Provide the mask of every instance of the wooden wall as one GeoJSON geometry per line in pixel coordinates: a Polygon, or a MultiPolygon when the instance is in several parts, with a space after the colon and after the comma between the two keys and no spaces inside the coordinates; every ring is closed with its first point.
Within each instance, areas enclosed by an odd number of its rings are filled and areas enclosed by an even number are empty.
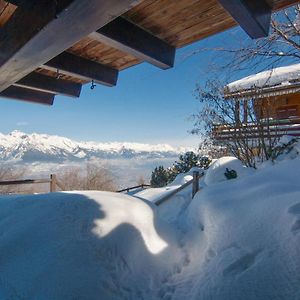
{"type": "Polygon", "coordinates": [[[258,117],[262,118],[285,119],[291,117],[296,117],[294,116],[300,117],[300,93],[295,94],[287,95],[280,96],[270,97],[266,99],[256,100],[256,108],[258,117]]]}

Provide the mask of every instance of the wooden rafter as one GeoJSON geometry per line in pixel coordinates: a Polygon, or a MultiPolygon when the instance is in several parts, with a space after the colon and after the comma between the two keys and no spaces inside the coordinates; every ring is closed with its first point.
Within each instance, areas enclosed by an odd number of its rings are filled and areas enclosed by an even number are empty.
{"type": "Polygon", "coordinates": [[[33,72],[17,82],[13,85],[20,87],[27,88],[43,92],[54,94],[59,94],[72,97],[79,97],[81,91],[82,85],[80,84],[65,80],[59,79],[45,75],[41,74],[42,73],[33,72]]]}
{"type": "Polygon", "coordinates": [[[139,0],[63,0],[59,1],[47,0],[40,1],[34,0],[25,0],[32,3],[32,9],[24,9],[21,5],[17,8],[13,15],[9,20],[0,30],[0,91],[4,90],[39,67],[58,55],[84,37],[95,31],[140,2],[139,0]],[[58,7],[56,3],[60,3],[58,7]]]}
{"type": "Polygon", "coordinates": [[[172,46],[136,25],[120,16],[106,25],[90,35],[94,39],[104,43],[112,47],[132,55],[140,59],[148,62],[163,69],[165,69],[173,67],[174,63],[176,49],[172,46]]]}
{"type": "Polygon", "coordinates": [[[98,83],[103,84],[109,86],[115,86],[117,81],[118,75],[118,71],[112,68],[74,55],[66,52],[64,52],[51,60],[44,64],[43,68],[53,71],[57,71],[62,74],[72,76],[84,80],[92,80],[98,83]]]}
{"type": "Polygon", "coordinates": [[[272,11],[266,0],[219,0],[220,4],[224,7],[249,36],[254,39],[268,36],[272,11]]]}
{"type": "Polygon", "coordinates": [[[52,105],[54,101],[55,95],[43,92],[31,90],[31,89],[24,88],[12,86],[5,90],[0,93],[0,97],[18,100],[29,102],[37,103],[47,105],[52,105]]]}

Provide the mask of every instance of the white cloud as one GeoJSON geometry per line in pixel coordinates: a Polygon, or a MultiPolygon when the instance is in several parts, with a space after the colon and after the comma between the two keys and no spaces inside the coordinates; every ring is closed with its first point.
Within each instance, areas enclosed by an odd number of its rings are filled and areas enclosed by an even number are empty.
{"type": "Polygon", "coordinates": [[[19,121],[21,122],[17,122],[16,125],[22,127],[27,126],[30,124],[26,121],[19,121]]]}

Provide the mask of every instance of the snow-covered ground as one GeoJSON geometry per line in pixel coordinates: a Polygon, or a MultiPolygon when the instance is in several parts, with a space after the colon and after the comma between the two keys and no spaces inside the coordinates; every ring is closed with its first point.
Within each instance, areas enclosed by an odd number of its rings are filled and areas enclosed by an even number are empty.
{"type": "Polygon", "coordinates": [[[185,189],[159,207],[151,203],[190,178],[188,174],[182,175],[171,185],[162,189],[151,189],[134,196],[103,192],[83,192],[61,193],[27,196],[8,196],[0,198],[0,299],[172,299],[177,300],[187,299],[240,300],[269,299],[300,300],[300,157],[266,165],[257,171],[245,170],[235,159],[227,158],[215,162],[213,167],[200,182],[201,189],[192,200],[190,189],[185,189]],[[226,180],[221,176],[226,168],[236,168],[238,179],[226,180]]]}

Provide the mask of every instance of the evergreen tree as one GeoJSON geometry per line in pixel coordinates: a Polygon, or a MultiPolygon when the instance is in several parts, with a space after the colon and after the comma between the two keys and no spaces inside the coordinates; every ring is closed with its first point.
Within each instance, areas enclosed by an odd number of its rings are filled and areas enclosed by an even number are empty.
{"type": "Polygon", "coordinates": [[[199,159],[199,167],[204,169],[208,169],[212,161],[208,156],[200,156],[199,159]]]}
{"type": "Polygon", "coordinates": [[[160,167],[156,167],[152,173],[151,177],[151,181],[150,182],[151,186],[156,187],[162,187],[167,185],[169,181],[169,177],[168,170],[167,170],[162,166],[158,166],[160,167]]]}
{"type": "Polygon", "coordinates": [[[200,160],[199,156],[195,153],[191,151],[190,152],[186,152],[185,154],[179,156],[179,161],[176,161],[174,165],[175,168],[177,172],[177,174],[180,173],[185,173],[189,171],[192,167],[200,167],[200,160]]]}
{"type": "Polygon", "coordinates": [[[179,161],[176,161],[170,168],[166,169],[162,166],[156,167],[152,173],[150,184],[154,187],[161,187],[165,186],[170,183],[175,179],[178,174],[188,172],[191,168],[196,167],[207,169],[211,163],[211,159],[206,156],[201,156],[191,151],[179,156],[179,161]]]}

